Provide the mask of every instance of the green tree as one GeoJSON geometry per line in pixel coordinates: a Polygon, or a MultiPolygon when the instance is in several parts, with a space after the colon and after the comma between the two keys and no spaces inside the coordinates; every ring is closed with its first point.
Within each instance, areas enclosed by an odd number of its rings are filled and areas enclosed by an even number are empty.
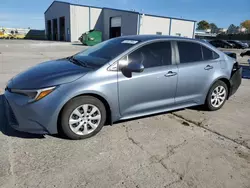
{"type": "Polygon", "coordinates": [[[245,20],[245,21],[241,23],[241,26],[245,28],[249,31],[250,31],[250,20],[245,20]]]}
{"type": "Polygon", "coordinates": [[[237,26],[236,26],[233,24],[231,24],[228,28],[227,33],[230,34],[235,34],[239,31],[237,31],[237,26]]]}
{"type": "Polygon", "coordinates": [[[197,25],[198,26],[197,29],[200,30],[205,30],[210,28],[210,26],[208,22],[204,20],[200,21],[197,25]]]}
{"type": "Polygon", "coordinates": [[[218,29],[219,30],[216,24],[215,23],[211,23],[209,24],[211,31],[211,33],[218,33],[218,29]]]}

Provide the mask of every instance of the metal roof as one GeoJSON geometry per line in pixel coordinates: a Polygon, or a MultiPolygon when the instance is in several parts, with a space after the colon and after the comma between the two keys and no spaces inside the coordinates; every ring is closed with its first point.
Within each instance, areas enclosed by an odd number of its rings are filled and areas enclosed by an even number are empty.
{"type": "Polygon", "coordinates": [[[188,21],[192,22],[196,22],[195,20],[191,20],[187,19],[179,18],[172,17],[162,16],[150,14],[144,14],[136,11],[132,11],[126,10],[118,9],[103,7],[90,6],[88,5],[76,4],[67,2],[59,1],[56,0],[51,3],[51,4],[44,13],[45,14],[54,3],[62,3],[75,6],[89,7],[91,8],[106,9],[117,11],[127,12],[132,13],[143,15],[155,17],[166,18],[178,20],[188,21]]]}

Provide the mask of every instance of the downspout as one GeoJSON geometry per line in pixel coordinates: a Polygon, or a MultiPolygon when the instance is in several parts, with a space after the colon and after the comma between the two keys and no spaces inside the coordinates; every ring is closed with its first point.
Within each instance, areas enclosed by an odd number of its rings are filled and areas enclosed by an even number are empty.
{"type": "Polygon", "coordinates": [[[171,31],[172,23],[172,18],[170,18],[169,33],[169,35],[171,35],[171,31]]]}
{"type": "Polygon", "coordinates": [[[137,27],[137,35],[141,34],[140,33],[141,21],[141,16],[139,12],[138,16],[137,27]]]}
{"type": "Polygon", "coordinates": [[[193,38],[195,38],[195,28],[196,22],[194,22],[193,33],[193,38]]]}
{"type": "Polygon", "coordinates": [[[89,30],[91,30],[91,8],[89,6],[89,30]]]}

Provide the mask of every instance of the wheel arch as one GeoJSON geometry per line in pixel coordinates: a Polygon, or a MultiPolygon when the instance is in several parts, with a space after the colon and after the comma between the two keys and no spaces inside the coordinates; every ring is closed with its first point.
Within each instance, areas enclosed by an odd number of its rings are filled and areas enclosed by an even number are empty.
{"type": "Polygon", "coordinates": [[[62,106],[59,112],[57,119],[57,130],[60,131],[60,127],[61,115],[64,108],[68,103],[69,102],[73,99],[81,96],[90,96],[94,97],[98,99],[104,104],[106,111],[107,118],[105,124],[109,123],[110,124],[112,125],[113,124],[112,117],[112,110],[111,110],[109,102],[102,96],[98,94],[94,93],[83,93],[72,97],[65,102],[62,106]]]}
{"type": "Polygon", "coordinates": [[[206,99],[208,95],[211,87],[218,81],[222,81],[223,82],[227,85],[228,93],[227,100],[229,97],[229,95],[231,88],[230,82],[228,78],[224,77],[220,77],[216,79],[215,80],[209,87],[207,91],[206,97],[206,99]]]}
{"type": "Polygon", "coordinates": [[[227,85],[228,93],[227,100],[229,98],[229,94],[231,89],[231,85],[229,80],[226,78],[221,78],[216,81],[218,81],[219,80],[223,82],[227,85]]]}

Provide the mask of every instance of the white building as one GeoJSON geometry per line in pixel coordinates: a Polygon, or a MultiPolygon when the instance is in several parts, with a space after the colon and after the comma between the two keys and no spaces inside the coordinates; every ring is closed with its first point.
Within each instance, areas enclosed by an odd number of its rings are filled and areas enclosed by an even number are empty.
{"type": "Polygon", "coordinates": [[[81,34],[93,29],[102,31],[103,35],[103,40],[119,36],[127,35],[146,34],[153,34],[166,35],[179,36],[191,38],[194,38],[195,24],[195,20],[190,20],[145,14],[138,13],[140,12],[122,10],[107,8],[103,8],[88,6],[57,1],[54,1],[45,12],[45,21],[46,35],[49,40],[73,41],[77,41],[81,34]]]}

